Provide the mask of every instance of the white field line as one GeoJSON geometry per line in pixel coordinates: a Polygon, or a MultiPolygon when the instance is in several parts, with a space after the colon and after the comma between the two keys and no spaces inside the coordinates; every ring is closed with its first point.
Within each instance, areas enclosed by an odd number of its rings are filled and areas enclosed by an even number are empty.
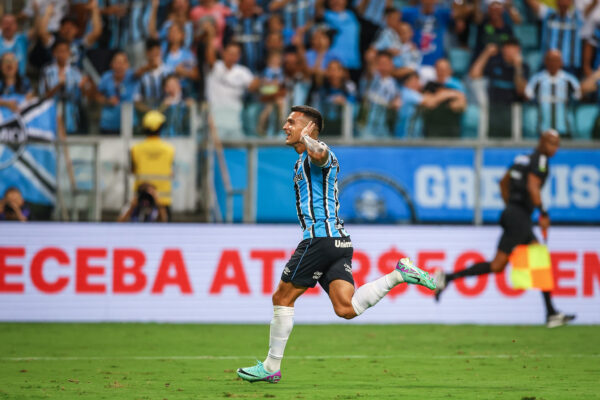
{"type": "MultiPolygon", "coordinates": [[[[195,356],[34,356],[12,357],[0,357],[0,361],[76,361],[109,360],[233,360],[256,359],[256,356],[227,356],[197,355],[195,356]]],[[[498,354],[492,355],[476,354],[472,355],[460,354],[455,355],[438,355],[428,356],[429,359],[499,359],[522,358],[600,358],[600,354],[568,354],[564,355],[548,354],[498,354]]],[[[337,359],[422,359],[424,356],[407,354],[402,355],[316,355],[294,356],[286,356],[285,359],[306,360],[337,359]]]]}

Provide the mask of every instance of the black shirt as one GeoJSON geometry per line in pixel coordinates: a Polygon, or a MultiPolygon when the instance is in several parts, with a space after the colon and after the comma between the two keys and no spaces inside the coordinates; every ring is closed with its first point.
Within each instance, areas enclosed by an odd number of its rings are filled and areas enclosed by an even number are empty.
{"type": "Polygon", "coordinates": [[[528,174],[532,173],[540,178],[542,188],[549,173],[548,157],[537,150],[528,155],[521,155],[517,156],[509,170],[510,181],[509,192],[509,204],[513,204],[521,206],[531,214],[534,208],[527,186],[528,174]]]}
{"type": "MultiPolygon", "coordinates": [[[[488,92],[491,103],[500,103],[509,104],[521,100],[521,98],[517,93],[514,82],[515,70],[514,66],[507,64],[500,54],[489,59],[484,69],[484,74],[488,79],[488,92]]],[[[523,78],[527,79],[529,75],[529,67],[524,62],[522,65],[523,78]]]]}

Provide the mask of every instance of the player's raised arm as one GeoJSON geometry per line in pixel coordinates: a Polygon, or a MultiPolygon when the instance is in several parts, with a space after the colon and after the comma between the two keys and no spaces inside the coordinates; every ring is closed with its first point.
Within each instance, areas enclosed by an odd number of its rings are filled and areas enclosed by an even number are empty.
{"type": "Polygon", "coordinates": [[[329,157],[329,149],[326,144],[315,139],[311,137],[311,136],[316,128],[316,124],[314,122],[310,121],[302,131],[300,140],[305,144],[308,154],[312,162],[316,165],[322,167],[326,165],[328,161],[329,157]]]}

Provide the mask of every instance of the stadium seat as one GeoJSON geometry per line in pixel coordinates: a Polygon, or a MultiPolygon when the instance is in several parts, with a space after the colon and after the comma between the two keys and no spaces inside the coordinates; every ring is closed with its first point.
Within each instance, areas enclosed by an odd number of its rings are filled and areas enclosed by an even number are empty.
{"type": "Polygon", "coordinates": [[[523,124],[523,138],[536,138],[538,135],[538,110],[536,104],[523,104],[522,112],[523,124]]]}
{"type": "Polygon", "coordinates": [[[532,75],[537,72],[539,71],[542,66],[542,56],[540,52],[538,51],[529,51],[525,53],[524,58],[525,63],[529,66],[530,70],[530,75],[532,75]]]}
{"type": "Polygon", "coordinates": [[[527,49],[538,49],[538,29],[537,25],[531,24],[523,24],[521,25],[516,25],[513,27],[515,36],[521,44],[522,48],[527,49]]]}
{"type": "Polygon", "coordinates": [[[598,106],[594,104],[582,104],[578,105],[575,111],[575,120],[576,130],[573,136],[578,139],[583,139],[588,140],[591,138],[595,123],[598,116],[598,106]]]}
{"type": "Polygon", "coordinates": [[[448,54],[449,60],[455,75],[459,77],[463,77],[468,71],[471,54],[472,53],[468,50],[457,48],[450,49],[448,54]]]}
{"type": "Polygon", "coordinates": [[[477,138],[480,113],[480,109],[478,105],[474,104],[469,104],[463,115],[463,121],[462,138],[468,139],[477,138]]]}

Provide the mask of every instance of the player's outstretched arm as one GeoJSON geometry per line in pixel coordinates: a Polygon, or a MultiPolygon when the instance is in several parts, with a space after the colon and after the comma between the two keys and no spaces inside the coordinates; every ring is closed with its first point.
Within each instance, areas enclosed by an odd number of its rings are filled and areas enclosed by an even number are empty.
{"type": "Polygon", "coordinates": [[[311,120],[307,125],[301,132],[301,140],[306,146],[307,152],[312,162],[317,165],[321,167],[325,166],[327,164],[329,157],[329,150],[326,144],[312,138],[309,134],[316,128],[315,124],[311,120]]]}

